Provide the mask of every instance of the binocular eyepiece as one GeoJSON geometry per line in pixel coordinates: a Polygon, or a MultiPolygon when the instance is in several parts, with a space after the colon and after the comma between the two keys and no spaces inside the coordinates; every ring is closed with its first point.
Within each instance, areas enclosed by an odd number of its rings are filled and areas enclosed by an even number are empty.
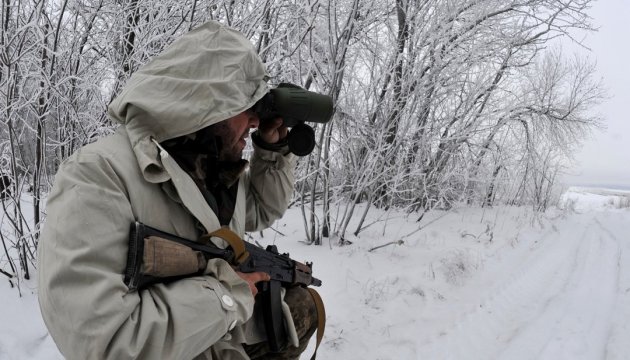
{"type": "Polygon", "coordinates": [[[296,85],[287,83],[280,83],[277,88],[271,90],[254,105],[253,109],[257,114],[261,122],[278,117],[283,118],[283,125],[291,128],[287,138],[289,150],[299,156],[305,156],[311,153],[315,146],[315,133],[312,127],[304,122],[326,123],[330,121],[333,113],[333,102],[331,97],[306,90],[296,85]]]}

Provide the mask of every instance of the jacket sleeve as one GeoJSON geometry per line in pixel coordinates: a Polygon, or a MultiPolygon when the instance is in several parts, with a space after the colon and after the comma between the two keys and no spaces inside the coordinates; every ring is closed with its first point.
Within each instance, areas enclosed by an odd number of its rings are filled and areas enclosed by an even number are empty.
{"type": "Polygon", "coordinates": [[[283,216],[291,199],[294,189],[294,169],[296,161],[295,155],[291,154],[283,155],[283,153],[266,150],[254,145],[254,153],[251,159],[250,170],[246,176],[248,189],[247,194],[247,213],[245,231],[257,231],[269,227],[274,221],[283,216]]]}
{"type": "Polygon", "coordinates": [[[38,265],[39,300],[42,314],[49,331],[63,355],[69,359],[190,359],[207,349],[236,325],[243,323],[251,316],[254,301],[249,288],[223,260],[211,260],[206,270],[207,275],[189,278],[167,284],[158,284],[138,292],[129,292],[123,280],[128,247],[129,226],[134,219],[124,183],[107,161],[95,154],[80,154],[63,165],[57,176],[47,204],[47,218],[39,244],[38,265]]]}

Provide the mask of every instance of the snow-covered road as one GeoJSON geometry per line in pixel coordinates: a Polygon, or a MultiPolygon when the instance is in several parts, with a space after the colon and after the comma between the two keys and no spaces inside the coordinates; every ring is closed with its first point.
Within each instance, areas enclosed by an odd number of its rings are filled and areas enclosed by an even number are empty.
{"type": "Polygon", "coordinates": [[[468,287],[491,283],[491,287],[477,288],[484,294],[473,311],[463,306],[468,312],[455,317],[455,321],[437,332],[429,342],[420,349],[418,358],[442,359],[627,359],[630,355],[630,330],[627,324],[630,301],[630,284],[628,276],[630,261],[630,226],[627,212],[589,212],[582,214],[572,214],[560,219],[538,239],[510,253],[499,261],[488,265],[468,287]]]}

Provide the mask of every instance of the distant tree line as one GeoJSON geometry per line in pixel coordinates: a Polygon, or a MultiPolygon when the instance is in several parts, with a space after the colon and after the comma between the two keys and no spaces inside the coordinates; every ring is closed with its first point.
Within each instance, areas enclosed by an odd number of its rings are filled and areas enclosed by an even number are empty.
{"type": "Polygon", "coordinates": [[[537,211],[549,207],[553,187],[567,160],[589,130],[600,123],[589,110],[603,98],[602,86],[594,79],[594,65],[578,58],[567,58],[549,46],[554,38],[565,36],[573,29],[591,29],[587,13],[593,0],[301,0],[215,0],[164,0],[3,0],[0,24],[0,162],[7,189],[3,194],[2,242],[8,263],[0,263],[3,272],[27,277],[34,262],[37,238],[45,213],[43,201],[61,162],[78,148],[111,132],[116,126],[106,117],[106,108],[134,71],[182,34],[212,18],[242,31],[252,42],[271,73],[271,83],[291,82],[333,97],[335,105],[334,121],[316,128],[318,145],[313,153],[299,162],[296,201],[302,208],[307,239],[315,243],[334,235],[343,243],[348,230],[359,234],[372,207],[404,209],[421,219],[424,213],[437,207],[447,209],[458,203],[488,206],[498,203],[533,206],[537,211]],[[356,229],[347,230],[353,218],[356,229]],[[330,220],[335,207],[336,221],[330,220]]]}

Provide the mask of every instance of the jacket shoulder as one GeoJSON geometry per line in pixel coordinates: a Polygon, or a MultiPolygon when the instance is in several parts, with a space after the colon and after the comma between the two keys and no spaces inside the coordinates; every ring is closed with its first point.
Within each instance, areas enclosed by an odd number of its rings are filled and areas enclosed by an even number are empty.
{"type": "Polygon", "coordinates": [[[128,181],[139,174],[139,166],[125,132],[119,130],[113,134],[100,139],[79,149],[63,162],[56,173],[53,193],[57,190],[63,190],[73,185],[89,183],[117,188],[126,193],[128,181]]]}
{"type": "Polygon", "coordinates": [[[92,143],[86,145],[80,148],[64,161],[63,163],[83,162],[93,160],[98,158],[115,160],[118,159],[125,159],[133,155],[133,153],[129,139],[124,129],[121,128],[112,134],[104,137],[92,143]]]}

